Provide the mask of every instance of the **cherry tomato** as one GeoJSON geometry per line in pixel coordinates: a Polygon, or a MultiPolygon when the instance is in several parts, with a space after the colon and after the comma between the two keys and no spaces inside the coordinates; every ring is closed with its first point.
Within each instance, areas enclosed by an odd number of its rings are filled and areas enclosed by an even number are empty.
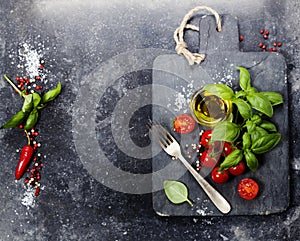
{"type": "Polygon", "coordinates": [[[238,185],[238,192],[241,197],[247,200],[251,200],[255,198],[257,195],[259,190],[259,186],[258,186],[257,182],[250,178],[245,178],[241,180],[238,185]]]}
{"type": "Polygon", "coordinates": [[[242,162],[239,162],[239,164],[233,167],[231,167],[228,169],[231,174],[235,176],[236,176],[240,175],[244,173],[246,168],[246,165],[244,161],[240,161],[242,162]]]}
{"type": "Polygon", "coordinates": [[[223,146],[223,142],[219,141],[215,141],[213,142],[210,144],[209,144],[207,148],[209,148],[207,149],[214,153],[214,156],[219,158],[223,149],[222,150],[223,146]]]}
{"type": "Polygon", "coordinates": [[[205,147],[208,148],[210,143],[212,132],[212,130],[208,130],[204,132],[201,137],[200,144],[205,147]]]}
{"type": "Polygon", "coordinates": [[[185,134],[189,133],[193,131],[195,127],[195,122],[192,116],[191,116],[187,114],[181,114],[175,118],[174,123],[173,121],[174,129],[175,131],[181,134],[185,134]]]}
{"type": "Polygon", "coordinates": [[[213,155],[209,150],[205,150],[200,157],[201,162],[202,166],[209,168],[214,168],[217,163],[217,162],[213,156],[213,155]]]}
{"type": "Polygon", "coordinates": [[[226,170],[219,171],[219,167],[215,167],[212,171],[211,175],[212,179],[215,183],[221,184],[227,182],[229,178],[229,172],[230,171],[226,170]]]}
{"type": "Polygon", "coordinates": [[[236,149],[228,142],[224,142],[223,146],[223,150],[222,155],[226,157],[227,156],[236,149]]]}

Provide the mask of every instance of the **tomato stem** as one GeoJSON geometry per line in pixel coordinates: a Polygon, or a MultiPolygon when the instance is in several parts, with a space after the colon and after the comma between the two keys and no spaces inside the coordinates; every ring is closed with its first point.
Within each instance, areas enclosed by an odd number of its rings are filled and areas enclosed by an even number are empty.
{"type": "Polygon", "coordinates": [[[27,138],[28,143],[26,144],[30,145],[30,138],[28,133],[27,130],[24,130],[25,133],[27,138]]]}
{"type": "Polygon", "coordinates": [[[4,75],[5,80],[20,94],[21,97],[22,95],[22,93],[16,86],[8,77],[7,75],[4,75]]]}

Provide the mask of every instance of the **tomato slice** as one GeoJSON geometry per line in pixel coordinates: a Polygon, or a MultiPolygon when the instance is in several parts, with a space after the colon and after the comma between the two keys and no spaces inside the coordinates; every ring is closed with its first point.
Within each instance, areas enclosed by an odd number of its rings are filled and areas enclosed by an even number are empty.
{"type": "Polygon", "coordinates": [[[257,195],[259,191],[259,187],[257,183],[257,182],[250,178],[245,178],[241,180],[238,185],[238,192],[239,194],[243,199],[250,200],[254,199],[257,195]]]}
{"type": "Polygon", "coordinates": [[[192,116],[191,116],[187,114],[182,114],[178,116],[177,116],[174,121],[173,123],[174,129],[177,132],[181,134],[185,134],[189,133],[193,131],[195,127],[195,121],[192,116]]]}

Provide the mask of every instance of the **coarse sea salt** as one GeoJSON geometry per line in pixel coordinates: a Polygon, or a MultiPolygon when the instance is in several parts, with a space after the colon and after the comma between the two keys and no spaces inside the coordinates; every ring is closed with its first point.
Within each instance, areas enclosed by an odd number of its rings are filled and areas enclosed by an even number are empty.
{"type": "Polygon", "coordinates": [[[27,209],[32,208],[35,206],[35,200],[34,196],[33,192],[34,193],[33,189],[28,188],[28,190],[27,188],[24,194],[24,197],[22,199],[21,204],[27,207],[27,209]]]}
{"type": "Polygon", "coordinates": [[[19,50],[19,60],[24,63],[24,68],[25,66],[26,71],[30,78],[34,78],[34,77],[39,75],[40,60],[41,56],[38,52],[38,51],[32,48],[31,47],[29,44],[26,43],[25,42],[19,50]]]}

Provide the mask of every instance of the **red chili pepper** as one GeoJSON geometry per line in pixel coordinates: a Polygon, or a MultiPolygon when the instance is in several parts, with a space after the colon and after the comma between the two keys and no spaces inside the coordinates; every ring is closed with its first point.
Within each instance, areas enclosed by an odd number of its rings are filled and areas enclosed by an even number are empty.
{"type": "Polygon", "coordinates": [[[28,140],[28,144],[23,147],[21,153],[19,161],[16,168],[15,174],[15,178],[18,180],[22,177],[24,173],[27,169],[27,167],[33,155],[34,151],[33,147],[30,144],[30,139],[27,132],[25,130],[28,140]]]}

